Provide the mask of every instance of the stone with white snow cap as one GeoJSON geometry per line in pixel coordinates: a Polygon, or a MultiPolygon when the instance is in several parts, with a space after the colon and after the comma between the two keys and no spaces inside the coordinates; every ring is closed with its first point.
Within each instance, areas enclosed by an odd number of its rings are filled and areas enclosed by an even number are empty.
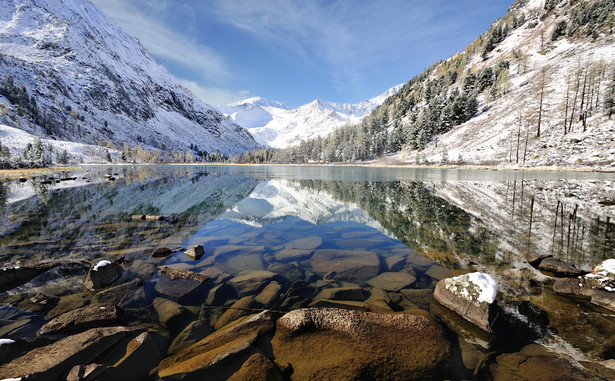
{"type": "Polygon", "coordinates": [[[493,312],[492,306],[495,301],[497,293],[497,284],[490,275],[483,273],[475,272],[451,278],[446,278],[439,281],[434,292],[434,297],[439,303],[457,313],[464,318],[487,332],[492,332],[491,325],[494,320],[492,316],[493,312]]]}
{"type": "Polygon", "coordinates": [[[111,285],[120,278],[123,272],[122,266],[117,263],[106,260],[102,260],[90,269],[84,283],[86,288],[91,291],[95,292],[111,285]]]}

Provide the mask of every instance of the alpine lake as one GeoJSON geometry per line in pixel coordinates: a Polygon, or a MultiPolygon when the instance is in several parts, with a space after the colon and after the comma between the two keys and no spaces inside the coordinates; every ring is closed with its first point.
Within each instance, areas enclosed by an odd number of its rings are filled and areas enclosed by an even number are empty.
{"type": "MultiPolygon", "coordinates": [[[[286,312],[304,308],[336,308],[387,314],[416,314],[429,317],[441,325],[452,345],[451,370],[445,378],[462,379],[543,379],[545,369],[571,367],[571,375],[610,378],[606,370],[583,373],[615,358],[615,312],[578,298],[555,294],[552,285],[560,275],[533,267],[530,260],[548,254],[585,272],[615,255],[615,174],[594,172],[334,166],[290,166],[156,165],[148,166],[88,166],[76,171],[0,182],[0,268],[6,269],[55,262],[54,266],[0,287],[0,338],[29,344],[19,352],[0,345],[0,366],[35,348],[49,345],[64,335],[45,337],[38,332],[45,323],[63,314],[96,303],[112,303],[124,311],[119,325],[136,327],[160,338],[159,356],[146,371],[153,370],[189,324],[199,321],[203,327],[193,343],[215,333],[225,322],[269,309],[278,318],[286,312]],[[491,334],[480,329],[433,300],[433,291],[439,280],[476,271],[489,274],[498,284],[496,303],[499,312],[491,334]],[[89,270],[103,260],[119,264],[123,273],[112,283],[94,293],[83,286],[89,270]],[[204,282],[171,278],[160,273],[164,267],[191,271],[209,278],[204,282]],[[201,244],[204,254],[193,248],[201,244]]],[[[278,360],[269,343],[274,332],[256,342],[270,360],[278,360]]],[[[335,356],[322,347],[321,357],[335,356]]],[[[291,380],[293,370],[282,369],[291,380]]],[[[229,361],[226,368],[240,367],[229,361]]],[[[151,378],[164,377],[153,372],[151,378]]]]}

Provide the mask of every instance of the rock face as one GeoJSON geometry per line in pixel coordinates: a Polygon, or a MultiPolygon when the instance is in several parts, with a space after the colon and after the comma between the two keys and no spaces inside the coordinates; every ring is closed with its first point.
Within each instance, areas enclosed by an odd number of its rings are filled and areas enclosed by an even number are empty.
{"type": "Polygon", "coordinates": [[[492,332],[491,325],[494,321],[493,310],[491,306],[495,299],[495,294],[497,290],[497,286],[491,277],[486,274],[476,273],[472,273],[452,278],[446,278],[439,281],[434,291],[434,299],[447,308],[457,313],[464,318],[487,332],[492,332]]]}
{"type": "Polygon", "coordinates": [[[371,252],[360,250],[345,250],[324,249],[317,250],[311,258],[311,263],[313,271],[322,276],[331,272],[335,272],[334,280],[368,280],[378,275],[380,265],[378,256],[371,252]]]}
{"type": "Polygon", "coordinates": [[[41,327],[38,333],[42,335],[49,334],[70,334],[83,331],[92,328],[116,324],[123,318],[123,311],[120,307],[110,304],[92,304],[63,314],[50,321],[41,327]]]}
{"type": "Polygon", "coordinates": [[[97,265],[92,267],[88,273],[85,282],[85,286],[89,291],[95,292],[111,285],[120,278],[123,272],[122,266],[117,263],[108,261],[100,261],[97,265]]]}
{"type": "Polygon", "coordinates": [[[341,379],[396,379],[413,380],[446,378],[449,374],[451,363],[451,345],[441,325],[427,316],[383,314],[325,308],[292,310],[278,320],[276,332],[271,344],[276,362],[292,368],[292,379],[302,380],[307,379],[318,380],[341,379]]]}
{"type": "Polygon", "coordinates": [[[241,366],[256,350],[255,346],[257,339],[274,328],[274,318],[271,312],[262,312],[246,318],[234,324],[230,324],[208,336],[204,339],[192,345],[161,361],[157,369],[157,373],[160,378],[178,379],[176,378],[204,379],[206,375],[208,379],[226,379],[238,370],[241,366]]]}
{"type": "Polygon", "coordinates": [[[11,378],[19,378],[30,375],[29,379],[56,380],[64,373],[69,370],[76,364],[88,364],[120,340],[134,332],[134,328],[126,327],[110,327],[106,328],[95,328],[79,334],[67,337],[47,346],[35,349],[5,365],[0,366],[0,379],[11,378]]]}

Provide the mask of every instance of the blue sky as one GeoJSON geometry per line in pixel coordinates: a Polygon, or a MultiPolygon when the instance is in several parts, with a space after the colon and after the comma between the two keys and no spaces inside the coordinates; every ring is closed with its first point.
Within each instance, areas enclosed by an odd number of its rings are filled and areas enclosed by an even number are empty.
{"type": "Polygon", "coordinates": [[[210,104],[225,104],[255,96],[279,101],[291,107],[301,106],[317,98],[337,103],[355,103],[377,96],[392,86],[406,82],[436,61],[448,58],[460,50],[488,28],[495,19],[504,15],[513,0],[370,0],[92,0],[99,8],[140,41],[154,56],[199,97],[210,104]]]}

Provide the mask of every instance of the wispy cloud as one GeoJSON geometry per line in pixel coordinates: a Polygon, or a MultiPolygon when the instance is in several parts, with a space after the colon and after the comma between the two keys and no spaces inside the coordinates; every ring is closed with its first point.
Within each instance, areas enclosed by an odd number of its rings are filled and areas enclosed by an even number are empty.
{"type": "Polygon", "coordinates": [[[185,87],[192,91],[192,93],[207,103],[213,105],[224,105],[236,102],[248,98],[250,94],[250,90],[243,90],[235,91],[223,88],[203,86],[196,82],[191,80],[182,79],[181,82],[185,87]]]}
{"type": "Polygon", "coordinates": [[[220,84],[229,80],[232,76],[228,69],[229,66],[221,54],[200,42],[175,31],[165,24],[161,16],[170,5],[164,1],[116,0],[92,0],[94,4],[119,24],[132,35],[138,38],[149,51],[157,57],[171,61],[195,73],[199,77],[206,81],[220,84]]]}

